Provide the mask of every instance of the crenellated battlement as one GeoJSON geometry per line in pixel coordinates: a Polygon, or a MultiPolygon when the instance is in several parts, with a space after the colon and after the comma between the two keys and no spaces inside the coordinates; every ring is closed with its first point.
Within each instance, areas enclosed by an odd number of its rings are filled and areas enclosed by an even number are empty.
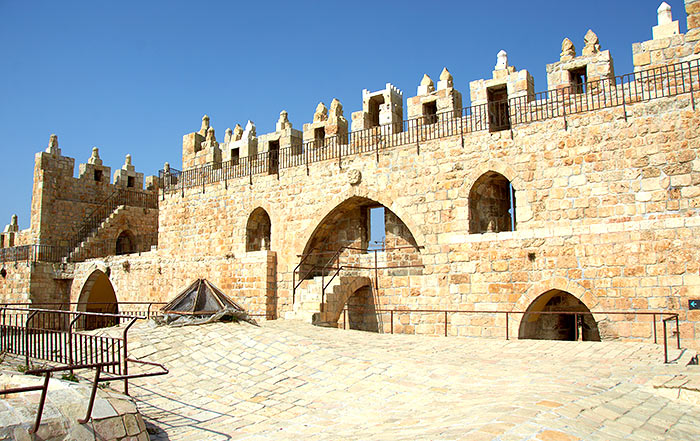
{"type": "MultiPolygon", "coordinates": [[[[349,124],[343,113],[343,105],[334,98],[329,110],[323,102],[319,102],[310,122],[303,124],[302,131],[293,129],[286,111],[282,111],[274,132],[257,136],[254,123],[248,121],[244,130],[237,124],[233,130],[227,129],[224,143],[217,143],[208,115],[203,116],[201,130],[183,136],[182,169],[229,162],[234,166],[243,158],[266,154],[274,161],[278,151],[290,148],[289,154],[299,155],[306,151],[339,144],[354,146],[350,139],[367,135],[361,144],[380,142],[376,135],[402,137],[407,128],[427,125],[466,114],[471,120],[459,122],[469,126],[471,131],[485,128],[492,132],[512,128],[511,122],[525,122],[542,119],[531,116],[553,108],[552,116],[609,106],[644,98],[644,93],[663,85],[651,83],[645,76],[654,76],[652,69],[700,58],[700,0],[685,0],[689,32],[681,35],[678,21],[673,20],[670,6],[664,2],[657,8],[658,24],[652,28],[652,40],[633,44],[635,73],[642,73],[639,78],[616,77],[612,55],[609,50],[604,50],[596,33],[589,29],[584,37],[580,56],[571,38],[564,38],[558,61],[546,65],[547,91],[535,93],[533,76],[526,69],[520,70],[510,64],[505,49],[498,52],[491,78],[473,80],[469,84],[471,108],[463,109],[462,94],[455,87],[454,79],[446,67],[441,71],[437,88],[431,77],[425,74],[418,85],[416,95],[406,100],[407,115],[404,119],[403,92],[391,83],[377,91],[361,90],[362,110],[353,113],[349,124]],[[596,107],[587,103],[585,109],[562,102],[563,96],[565,100],[591,98],[603,104],[596,107]],[[636,81],[632,90],[617,90],[623,82],[636,81]]],[[[290,159],[289,163],[298,164],[300,160],[290,159]]]]}
{"type": "Polygon", "coordinates": [[[127,154],[123,165],[112,174],[111,168],[105,165],[100,157],[98,147],[93,147],[87,162],[78,165],[78,176],[74,178],[75,166],[75,159],[62,155],[57,136],[52,134],[47,148],[35,155],[34,183],[31,216],[30,242],[57,244],[75,233],[85,217],[117,190],[126,190],[138,193],[154,193],[157,189],[158,180],[154,175],[144,179],[144,174],[136,171],[131,155],[127,154]]]}

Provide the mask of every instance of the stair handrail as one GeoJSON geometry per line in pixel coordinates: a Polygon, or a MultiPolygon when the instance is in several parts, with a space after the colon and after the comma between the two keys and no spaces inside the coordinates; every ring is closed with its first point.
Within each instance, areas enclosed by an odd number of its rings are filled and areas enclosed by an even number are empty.
{"type": "Polygon", "coordinates": [[[293,293],[292,304],[296,303],[295,302],[295,294],[296,290],[307,277],[314,271],[319,268],[324,268],[329,263],[340,253],[350,246],[343,246],[334,252],[335,251],[319,252],[310,252],[303,255],[301,260],[298,264],[293,271],[293,293]],[[308,270],[302,277],[301,274],[297,283],[296,279],[296,275],[298,271],[300,271],[301,266],[310,256],[315,255],[319,255],[330,254],[333,253],[333,256],[327,263],[320,267],[317,265],[312,265],[310,270],[308,270]]]}
{"type": "Polygon", "coordinates": [[[152,194],[145,192],[140,192],[121,188],[117,188],[83,219],[82,223],[73,239],[69,242],[67,258],[92,232],[97,230],[99,226],[117,207],[122,205],[131,206],[136,206],[148,208],[157,208],[157,194],[153,193],[151,202],[146,198],[152,194]]]}

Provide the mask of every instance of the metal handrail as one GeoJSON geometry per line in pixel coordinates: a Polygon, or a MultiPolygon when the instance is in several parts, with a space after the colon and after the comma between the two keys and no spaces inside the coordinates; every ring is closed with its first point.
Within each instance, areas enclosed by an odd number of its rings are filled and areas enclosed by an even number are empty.
{"type": "Polygon", "coordinates": [[[562,314],[575,316],[576,328],[576,340],[579,336],[578,331],[579,316],[588,315],[631,315],[652,316],[652,326],[654,343],[658,344],[656,325],[659,316],[663,324],[664,363],[668,363],[667,321],[675,321],[675,329],[673,333],[676,337],[677,348],[681,350],[680,339],[679,314],[673,312],[659,311],[547,311],[478,310],[442,309],[372,308],[368,313],[361,307],[351,307],[345,304],[342,311],[344,316],[343,329],[346,329],[347,318],[346,313],[353,311],[361,310],[360,314],[371,315],[390,313],[390,333],[394,334],[394,314],[418,314],[423,313],[444,314],[444,336],[448,336],[448,314],[496,314],[505,315],[505,339],[510,341],[509,326],[509,318],[511,314],[531,315],[551,315],[562,314]]]}
{"type": "MultiPolygon", "coordinates": [[[[418,147],[422,141],[460,135],[464,144],[464,134],[478,131],[510,129],[514,124],[522,124],[562,117],[566,125],[568,115],[608,108],[623,107],[625,120],[627,116],[627,105],[690,92],[692,105],[695,110],[695,93],[698,89],[693,84],[700,82],[700,60],[692,60],[643,70],[623,75],[589,81],[584,85],[573,85],[494,102],[466,107],[459,110],[405,120],[399,123],[369,128],[325,138],[322,143],[312,140],[279,150],[277,156],[278,166],[274,171],[277,175],[280,169],[301,166],[314,162],[337,159],[340,167],[342,157],[364,153],[375,153],[378,159],[380,146],[384,149],[401,145],[414,144],[418,147]],[[495,108],[498,115],[491,115],[495,108]]],[[[209,184],[234,178],[247,177],[252,185],[252,174],[271,173],[268,164],[268,151],[259,154],[219,163],[212,162],[182,171],[160,171],[163,193],[176,191],[209,184]]]]}
{"type": "Polygon", "coordinates": [[[95,376],[92,385],[91,393],[87,408],[86,417],[76,420],[81,424],[86,424],[90,419],[96,396],[98,383],[105,381],[112,381],[134,379],[154,376],[165,375],[169,373],[168,369],[163,364],[131,359],[124,360],[137,363],[161,368],[161,372],[151,372],[139,374],[103,377],[101,375],[103,368],[117,365],[119,361],[87,364],[82,364],[29,370],[24,373],[30,375],[45,375],[45,379],[43,385],[5,389],[0,391],[0,395],[5,394],[19,393],[35,391],[42,391],[38,406],[37,414],[34,425],[29,431],[29,433],[35,433],[38,431],[41,421],[51,375],[56,372],[60,372],[69,370],[71,373],[75,370],[82,369],[96,369],[95,376]]]}

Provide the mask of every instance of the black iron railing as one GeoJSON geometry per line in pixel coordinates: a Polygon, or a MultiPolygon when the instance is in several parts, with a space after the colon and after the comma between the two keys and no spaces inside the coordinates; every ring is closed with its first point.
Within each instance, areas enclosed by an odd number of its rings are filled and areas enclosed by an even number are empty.
{"type": "Polygon", "coordinates": [[[160,170],[160,181],[163,194],[183,191],[187,188],[200,187],[228,180],[248,177],[252,184],[252,175],[265,174],[277,174],[280,170],[328,160],[337,160],[340,166],[343,159],[349,156],[373,152],[379,160],[380,151],[403,145],[416,144],[434,139],[464,135],[475,132],[508,130],[514,126],[555,118],[565,118],[569,115],[622,106],[627,117],[626,105],[688,93],[695,110],[695,93],[700,87],[700,59],[652,68],[633,73],[591,81],[583,85],[579,84],[463,108],[457,111],[425,116],[393,124],[374,127],[330,137],[303,142],[274,152],[271,157],[269,152],[218,163],[211,163],[181,171],[170,168],[167,172],[160,170]]]}
{"type": "Polygon", "coordinates": [[[76,248],[93,233],[98,230],[103,222],[120,206],[139,207],[157,209],[158,205],[157,194],[154,192],[145,192],[122,189],[117,189],[107,198],[103,201],[89,214],[84,218],[74,237],[70,240],[68,245],[69,253],[76,248]]]}
{"type": "Polygon", "coordinates": [[[118,238],[110,238],[97,240],[90,244],[86,248],[80,247],[71,248],[67,246],[32,244],[0,249],[0,269],[5,263],[20,262],[80,262],[91,258],[115,255],[127,255],[150,251],[152,247],[158,245],[158,233],[149,234],[130,237],[130,247],[118,247],[118,238]]]}

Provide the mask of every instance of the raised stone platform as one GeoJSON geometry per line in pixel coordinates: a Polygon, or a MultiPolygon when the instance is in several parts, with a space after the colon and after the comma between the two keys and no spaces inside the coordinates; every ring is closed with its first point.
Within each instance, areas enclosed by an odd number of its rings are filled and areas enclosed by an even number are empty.
{"type": "MultiPolygon", "coordinates": [[[[86,425],[79,424],[77,420],[85,417],[87,406],[91,391],[91,386],[51,378],[39,432],[35,435],[30,435],[28,431],[34,425],[41,391],[14,394],[0,395],[0,440],[8,440],[27,441],[31,440],[74,441],[93,441],[97,439],[107,441],[144,441],[149,439],[144,422],[133,401],[128,396],[105,390],[98,390],[91,419],[86,425]]],[[[18,387],[41,385],[44,378],[23,375],[0,370],[0,390],[18,387]]]]}

